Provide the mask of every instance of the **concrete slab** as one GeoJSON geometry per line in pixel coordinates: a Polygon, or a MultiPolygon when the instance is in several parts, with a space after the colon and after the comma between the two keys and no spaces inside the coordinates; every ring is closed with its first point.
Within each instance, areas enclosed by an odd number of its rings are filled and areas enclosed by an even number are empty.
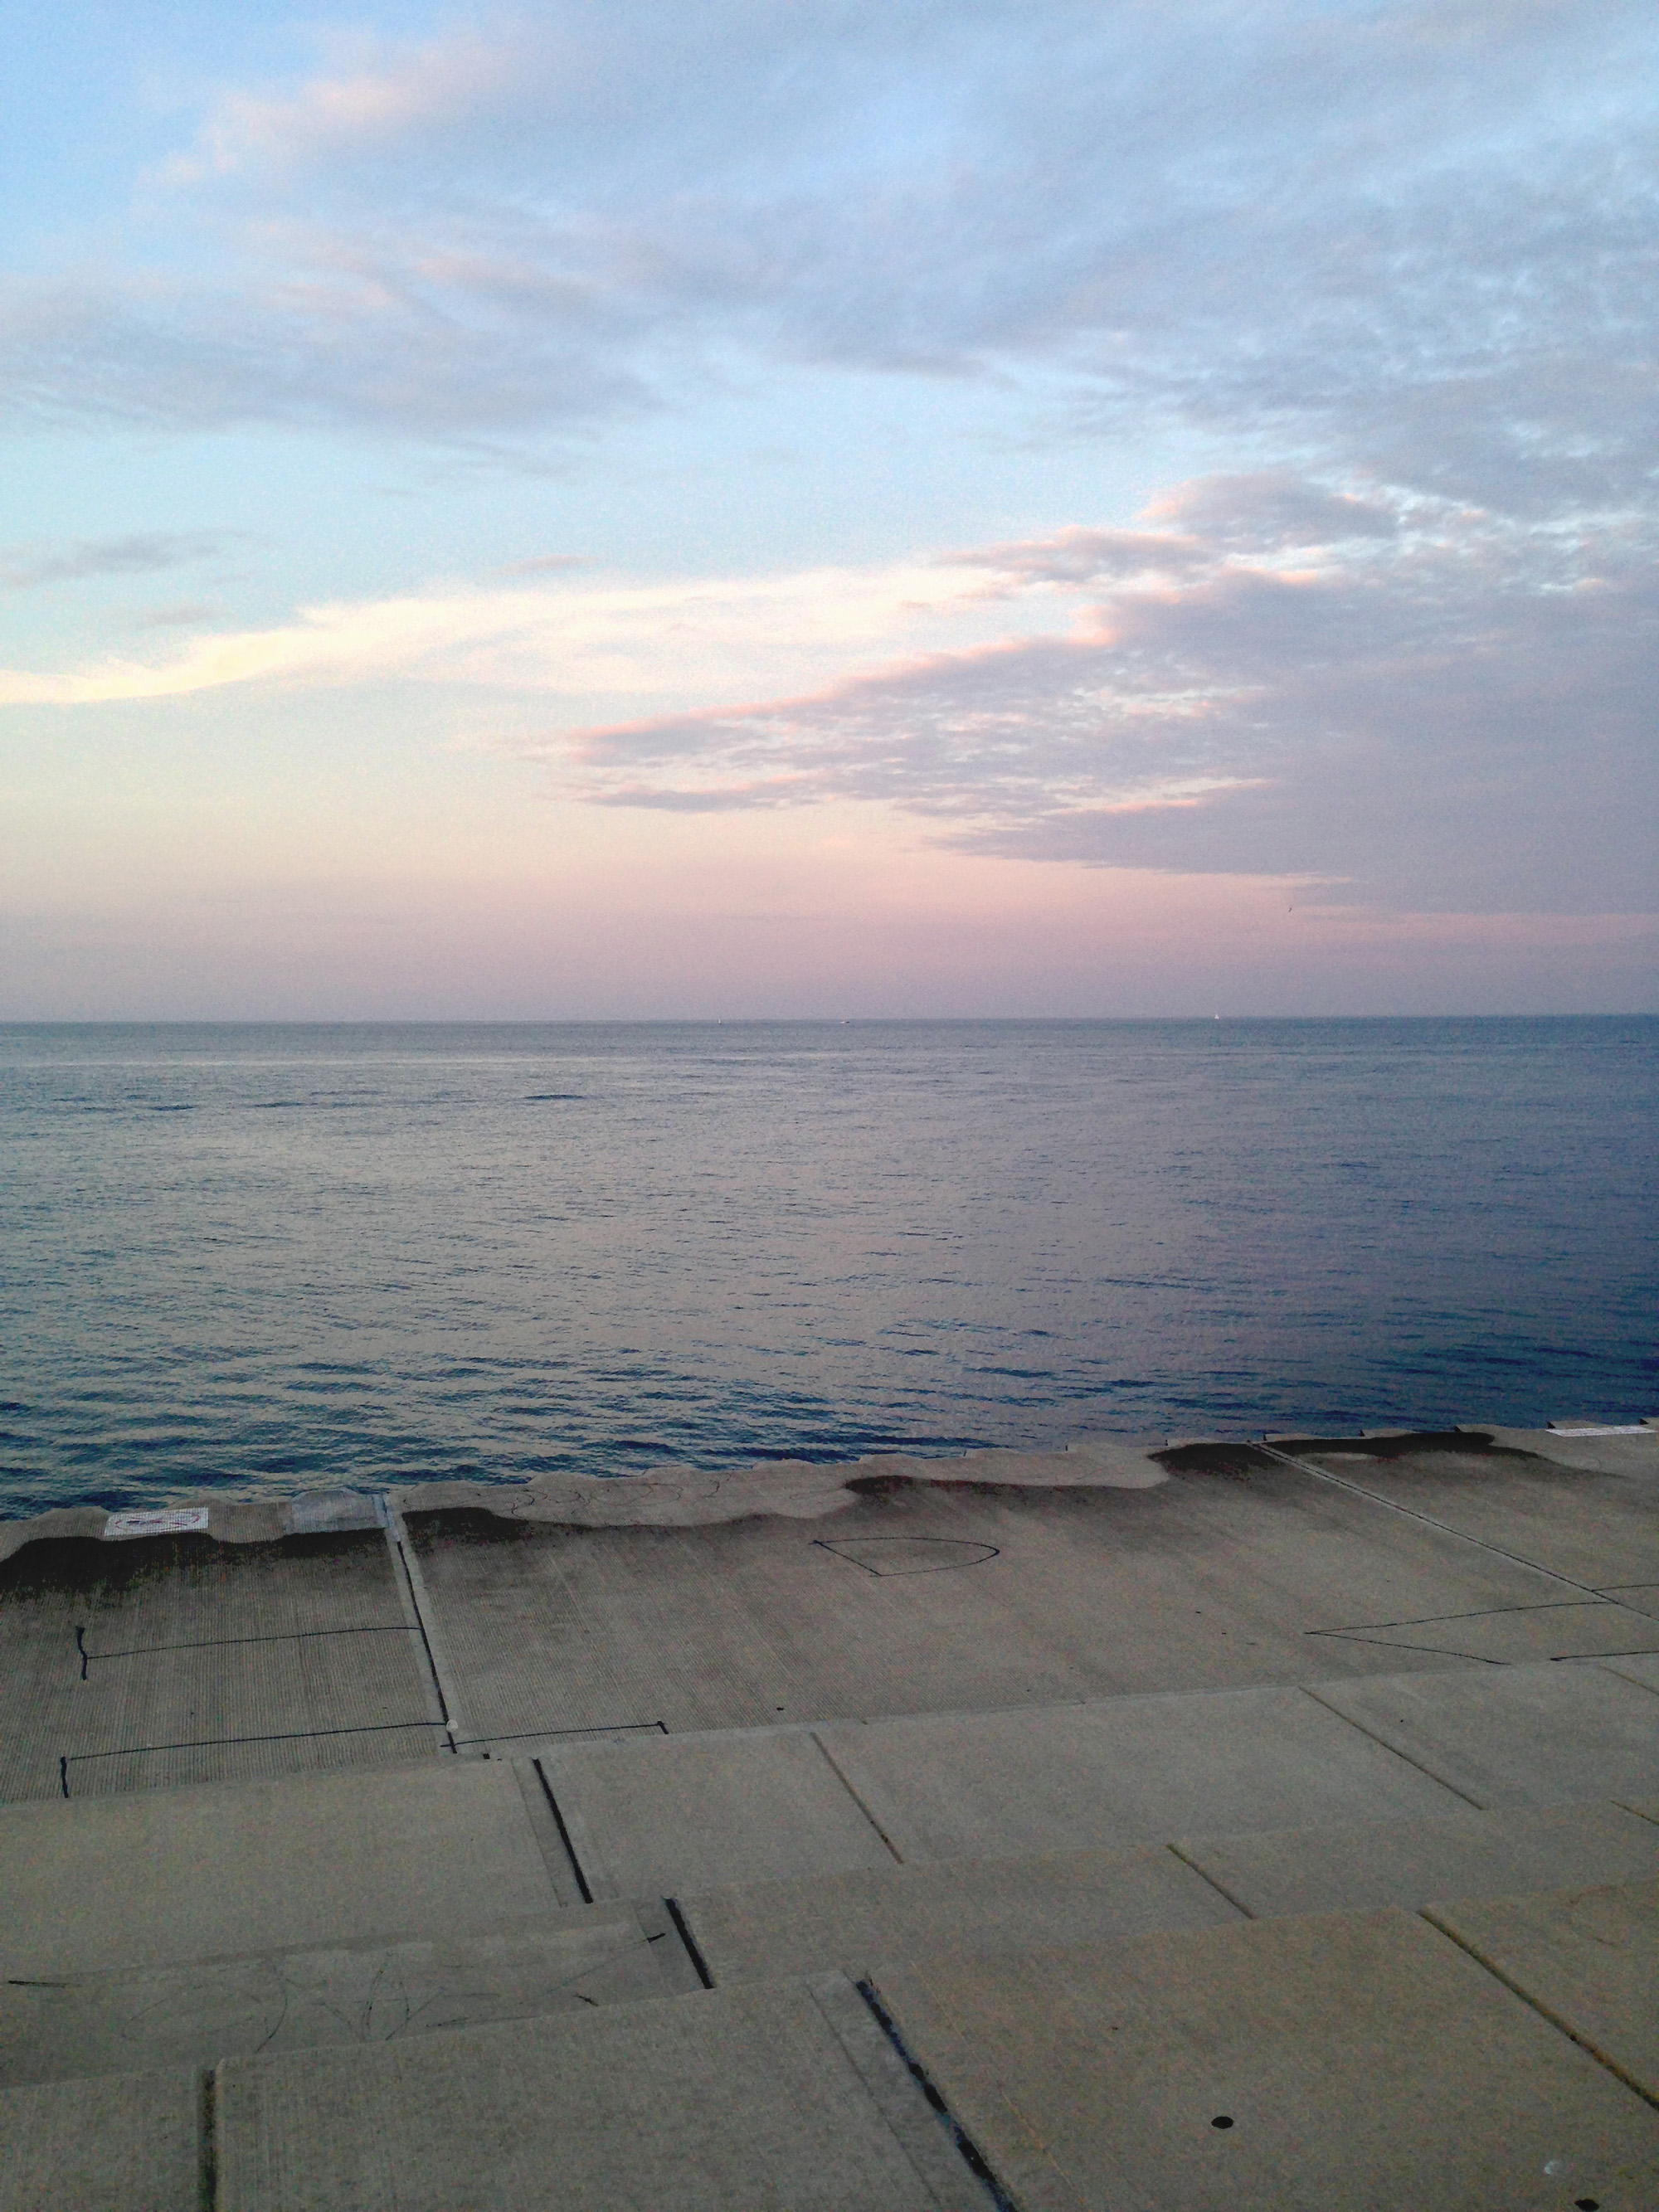
{"type": "Polygon", "coordinates": [[[1432,1907],[1427,1916],[1480,1961],[1656,2106],[1659,2098],[1659,1879],[1629,1884],[1567,1888],[1551,1893],[1493,1900],[1463,1899],[1432,1907]]]}
{"type": "Polygon", "coordinates": [[[1056,1703],[1069,1698],[1394,1671],[1408,1660],[1358,1644],[1319,1647],[1305,1632],[1551,1601],[1562,1592],[1547,1576],[1269,1462],[1237,1474],[1199,1466],[1151,1489],[1023,1489],[1000,1482],[921,1483],[901,1474],[860,1474],[860,1494],[841,1512],[805,1522],[774,1514],[708,1527],[579,1528],[508,1521],[478,1510],[409,1513],[409,1525],[435,1615],[477,1738],[512,1747],[574,1729],[661,1726],[675,1733],[821,1719],[1056,1703]],[[881,1571],[883,1559],[927,1571],[881,1571]]]}
{"type": "Polygon", "coordinates": [[[1496,1448],[1484,1448],[1477,1438],[1446,1439],[1434,1449],[1414,1449],[1412,1438],[1325,1441],[1309,1448],[1291,1443],[1280,1448],[1415,1512],[1426,1515],[1595,1589],[1643,1579],[1659,1580],[1659,1516],[1654,1512],[1654,1475],[1659,1473],[1659,1435],[1599,1439],[1562,1439],[1528,1435],[1522,1449],[1505,1443],[1499,1431],[1496,1448]]]}
{"type": "Polygon", "coordinates": [[[192,2073],[146,2071],[91,2081],[49,2084],[0,2092],[0,2212],[198,2212],[203,2203],[202,2094],[198,2078],[192,2073]]]}
{"type": "Polygon", "coordinates": [[[567,1910],[556,1919],[509,1923],[495,1930],[419,1941],[341,1946],[134,1972],[9,1980],[0,1990],[0,2087],[129,2071],[141,2057],[152,2068],[210,2069],[226,2058],[339,2045],[376,2043],[451,2028],[672,1995],[657,1959],[672,1930],[650,1942],[631,1906],[616,1905],[567,1910]]]}
{"type": "Polygon", "coordinates": [[[242,1547],[184,1537],[110,1544],[77,1540],[30,1543],[0,1566],[0,1663],[7,1674],[13,1723],[0,1746],[0,1800],[61,1796],[65,1777],[74,1795],[297,1771],[330,1765],[407,1763],[433,1746],[426,1679],[380,1533],[370,1531],[314,1535],[242,1547]]]}
{"type": "Polygon", "coordinates": [[[431,1935],[556,1909],[561,1902],[513,1767],[453,1759],[388,1773],[319,1776],[0,1808],[0,1863],[6,1883],[0,1938],[7,1975],[86,1973],[400,1935],[431,1935]]]}
{"type": "Polygon", "coordinates": [[[1607,1670],[1623,1680],[1650,1691],[1659,1692],[1659,1657],[1632,1654],[1605,1660],[1602,1663],[1607,1670]]]}
{"type": "Polygon", "coordinates": [[[1659,1474],[1659,1428],[1648,1420],[1636,1429],[1624,1424],[1613,1428],[1588,1419],[1540,1431],[1527,1431],[1493,1426],[1487,1431],[1496,1443],[1577,1471],[1643,1478],[1659,1474]]]}
{"type": "Polygon", "coordinates": [[[1128,1854],[1095,1852],[1048,1854],[1018,1859],[956,1861],[930,1866],[872,1869],[784,1882],[746,1885],[679,1898],[680,1907],[716,1984],[779,1979],[835,1967],[860,1978],[876,1958],[906,1959],[941,1949],[1037,1948],[1171,1929],[1221,1925],[1242,1917],[1211,1885],[1165,1848],[1128,1854]]]}
{"type": "Polygon", "coordinates": [[[1036,1712],[933,1717],[823,1729],[819,1738],[876,1823],[906,1862],[1083,1849],[1127,1850],[1199,1827],[1242,1830],[1431,1814],[1455,1805],[1454,1795],[1295,1689],[1261,1689],[1114,1700],[1036,1712]]]}
{"type": "Polygon", "coordinates": [[[809,1732],[690,1739],[647,1737],[632,1741],[554,1748],[539,1760],[591,1889],[597,1896],[662,1896],[740,1882],[892,1863],[892,1855],[809,1732]]]}
{"type": "Polygon", "coordinates": [[[1651,1794],[1659,1784],[1659,1730],[1648,1692],[1601,1664],[1494,1668],[1406,1675],[1366,1683],[1321,1683],[1310,1694],[1481,1807],[1539,1805],[1651,1794]]]}
{"type": "Polygon", "coordinates": [[[1504,1664],[1534,1663],[1555,1659],[1629,1653],[1646,1647],[1659,1655],[1659,1619],[1613,1600],[1586,1600],[1436,1620],[1394,1622],[1342,1632],[1342,1640],[1504,1664]]]}
{"type": "Polygon", "coordinates": [[[1437,1899],[1494,1895],[1659,1876],[1659,1828],[1614,1804],[1490,1812],[1460,1811],[1437,1819],[1180,1840],[1174,1848],[1255,1918],[1390,1905],[1413,1911],[1437,1899]]]}
{"type": "Polygon", "coordinates": [[[877,1987],[908,2047],[1016,2201],[1033,2212],[1116,2212],[1125,2205],[1170,2212],[1363,2212],[1408,2205],[1413,2212],[1562,2212],[1586,2196],[1609,2212],[1652,2203],[1659,2192],[1659,2114],[1422,1919],[1388,1911],[1273,1921],[1045,1954],[952,1956],[876,1971],[877,1987]]]}
{"type": "Polygon", "coordinates": [[[908,2094],[911,2119],[895,2126],[812,1991],[799,1984],[779,1990],[744,1990],[399,2042],[357,2051],[231,2063],[218,2074],[218,2205],[221,2212],[305,2212],[305,2208],[346,2205],[359,2212],[542,2212],[553,2201],[565,2212],[988,2212],[987,2198],[963,2166],[939,2154],[947,2140],[919,2097],[887,2073],[893,2095],[908,2094]]]}

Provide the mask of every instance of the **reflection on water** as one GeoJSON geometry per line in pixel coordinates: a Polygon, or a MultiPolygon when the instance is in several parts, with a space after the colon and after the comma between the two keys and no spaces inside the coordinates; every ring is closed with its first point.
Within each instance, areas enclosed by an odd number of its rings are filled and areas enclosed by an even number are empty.
{"type": "Polygon", "coordinates": [[[198,1483],[249,1489],[464,1474],[510,1479],[554,1468],[617,1473],[669,1458],[723,1465],[749,1455],[842,1457],[886,1445],[1039,1443],[1091,1428],[1133,1433],[1645,1413],[1659,1407],[1650,1323],[1659,1021],[14,1028],[0,1030],[0,1511],[82,1499],[139,1504],[198,1483]]]}

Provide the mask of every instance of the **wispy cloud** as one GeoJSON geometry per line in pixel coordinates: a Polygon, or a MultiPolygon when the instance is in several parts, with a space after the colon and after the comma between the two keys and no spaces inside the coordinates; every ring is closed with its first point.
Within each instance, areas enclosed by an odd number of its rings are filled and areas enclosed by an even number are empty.
{"type": "Polygon", "coordinates": [[[1082,5],[1082,0],[894,0],[878,9],[787,9],[727,0],[685,12],[622,0],[407,42],[337,41],[305,82],[228,88],[149,196],[150,259],[52,285],[15,283],[0,309],[0,386],[19,410],[183,425],[249,419],[336,422],[448,439],[532,434],[670,403],[714,358],[790,361],[914,375],[1024,375],[1065,391],[1067,433],[1175,416],[1423,492],[1531,512],[1646,496],[1656,435],[1653,101],[1659,22],[1638,0],[1394,0],[1384,7],[1082,5]]]}
{"type": "Polygon", "coordinates": [[[1069,632],[945,653],[858,674],[809,694],[594,727],[542,749],[577,792],[605,805],[719,809],[857,800],[884,804],[918,818],[929,842],[984,855],[1228,873],[1312,873],[1363,901],[1458,910],[1653,907],[1651,699],[1659,694],[1659,599],[1650,539],[1616,522],[1548,543],[1504,520],[1452,508],[1391,519],[1367,502],[1308,485],[1303,496],[1247,478],[1187,487],[1151,513],[1208,518],[1211,535],[1179,540],[1177,562],[1166,533],[1089,532],[983,550],[977,558],[1011,592],[1048,592],[1055,579],[1103,586],[1069,632]]]}
{"type": "Polygon", "coordinates": [[[240,684],[348,684],[393,677],[480,687],[623,698],[726,690],[745,678],[777,681],[898,648],[915,639],[985,629],[990,577],[957,562],[865,569],[824,568],[772,577],[713,578],[652,585],[546,582],[511,589],[465,587],[304,609],[288,623],[197,637],[163,658],[108,659],[62,671],[0,671],[0,702],[86,705],[179,696],[240,684]]]}
{"type": "Polygon", "coordinates": [[[191,564],[219,556],[234,541],[224,532],[144,533],[82,540],[58,547],[18,546],[0,550],[0,588],[16,590],[114,576],[149,574],[191,564]]]}
{"type": "Polygon", "coordinates": [[[1641,910],[1652,905],[1651,701],[1659,695],[1659,541],[1626,514],[1551,531],[1468,506],[1258,471],[1173,487],[1130,529],[1074,528],[896,567],[629,586],[571,578],[318,608],[270,629],[199,635],[164,658],[0,677],[0,698],[78,704],[167,697],[230,685],[337,686],[396,678],[460,686],[477,743],[491,696],[514,695],[495,748],[544,763],[555,790],[605,808],[727,814],[856,801],[908,817],[921,841],[981,855],[1212,873],[1318,877],[1358,902],[1458,911],[1641,910]],[[509,735],[537,698],[545,702],[545,735],[509,735]]]}

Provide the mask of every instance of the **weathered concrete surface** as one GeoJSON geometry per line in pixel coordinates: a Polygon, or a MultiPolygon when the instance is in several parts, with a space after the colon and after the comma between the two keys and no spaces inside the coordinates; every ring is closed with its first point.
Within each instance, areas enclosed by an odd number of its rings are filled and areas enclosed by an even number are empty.
{"type": "Polygon", "coordinates": [[[1509,1665],[1659,1650],[1659,1618],[1614,1599],[1590,1599],[1430,1620],[1413,1620],[1344,1632],[1340,1640],[1509,1665]]]}
{"type": "Polygon", "coordinates": [[[862,1803],[905,1862],[1094,1848],[1123,1850],[1202,1827],[1256,1829],[1433,1814],[1457,1803],[1449,1790],[1296,1690],[1265,1689],[1117,1699],[1039,1712],[939,1716],[823,1729],[820,1738],[862,1803]]]}
{"type": "Polygon", "coordinates": [[[945,2139],[916,2093],[909,2095],[913,2124],[896,2129],[813,1994],[798,1985],[778,1990],[739,1990],[376,2046],[371,2050],[232,2063],[219,2071],[219,2204],[222,2212],[300,2212],[344,2204],[362,2212],[538,2212],[550,2204],[600,2212],[987,2212],[986,2199],[965,2166],[939,2158],[945,2139]]]}
{"type": "Polygon", "coordinates": [[[201,2088],[194,2073],[148,2071],[0,2092],[0,2212],[199,2212],[203,2203],[200,2141],[201,2088]]]}
{"type": "Polygon", "coordinates": [[[1463,1899],[1430,1908],[1428,1917],[1489,1968],[1656,2104],[1659,2104],[1659,1878],[1630,1884],[1566,1888],[1553,1893],[1489,1900],[1463,1899]]]}
{"type": "Polygon", "coordinates": [[[1179,1853],[1255,1918],[1392,1905],[1414,1911],[1434,1901],[1659,1877],[1659,1828],[1615,1804],[1489,1812],[1466,1809],[1431,1819],[1178,1840],[1179,1853]]]}
{"type": "Polygon", "coordinates": [[[0,1863],[5,1883],[1,1935],[7,1975],[88,1973],[404,1935],[425,1936],[556,1909],[561,1902],[517,1774],[509,1765],[449,1759],[392,1772],[308,1777],[0,1808],[0,1863]]]}
{"type": "Polygon", "coordinates": [[[540,1761],[594,1895],[662,1895],[720,1885],[892,1863],[892,1855],[810,1732],[670,1739],[659,1735],[622,1743],[550,1749],[540,1761]]]}
{"type": "Polygon", "coordinates": [[[1421,1512],[1593,1589],[1659,1577],[1659,1518],[1654,1509],[1659,1479],[1659,1430],[1637,1437],[1562,1438],[1552,1432],[1496,1431],[1470,1435],[1462,1449],[1414,1449],[1411,1437],[1280,1442],[1279,1449],[1401,1505],[1421,1512]]]}
{"type": "Polygon", "coordinates": [[[1601,1425],[1588,1419],[1581,1423],[1564,1423],[1561,1429],[1520,1430],[1495,1425],[1483,1431],[1500,1448],[1528,1453],[1551,1463],[1585,1472],[1641,1477],[1659,1474],[1659,1421],[1650,1418],[1638,1433],[1585,1433],[1601,1425]]]}
{"type": "Polygon", "coordinates": [[[112,1543],[63,1535],[64,1516],[18,1526],[38,1535],[0,1568],[0,1652],[19,1686],[18,1722],[0,1753],[0,1798],[136,1788],[338,1766],[400,1764],[444,1747],[428,1651],[437,1656],[458,1741],[508,1753],[564,1734],[659,1727],[678,1732],[1314,1679],[1650,1644],[1651,1602],[1626,1565],[1622,1611],[1535,1565],[1380,1501],[1379,1482],[1442,1504],[1455,1491],[1500,1520],[1508,1499],[1585,1557],[1606,1547],[1614,1492],[1620,1542],[1635,1560],[1656,1517],[1652,1483],[1577,1474],[1524,1454],[1468,1451],[1457,1438],[1364,1462],[1365,1495],[1243,1446],[1195,1445],[1156,1454],[1099,1444],[1069,1453],[869,1461],[851,1469],[770,1466],[729,1478],[678,1474],[527,1486],[424,1486],[402,1492],[428,1613],[422,1638],[398,1563],[377,1529],[281,1536],[297,1516],[337,1524],[368,1510],[364,1499],[325,1492],[288,1507],[211,1503],[215,1534],[112,1543]]]}
{"type": "MultiPolygon", "coordinates": [[[[902,1480],[858,1498],[826,1525],[774,1516],[702,1528],[576,1528],[520,1525],[483,1513],[407,1516],[427,1589],[456,1674],[469,1736],[510,1748],[571,1729],[659,1726],[675,1731],[1033,1704],[1174,1688],[1205,1688],[1394,1671],[1414,1657],[1340,1636],[1407,1616],[1464,1614],[1559,1602],[1562,1586],[1545,1574],[1269,1462],[1227,1463],[1185,1468],[1157,1490],[957,1488],[902,1480]],[[883,1571],[895,1545],[908,1571],[883,1571]]],[[[1456,1664],[1455,1656],[1430,1652],[1419,1664],[1456,1664]]]]}
{"type": "Polygon", "coordinates": [[[1046,1491],[1071,1488],[1146,1489],[1158,1486],[1168,1476],[1150,1450],[1098,1437],[1054,1451],[977,1450],[958,1455],[878,1455],[848,1465],[770,1461],[720,1473],[674,1466],[620,1479],[559,1475],[512,1487],[468,1481],[410,1485],[399,1496],[405,1513],[473,1509],[526,1522],[586,1528],[705,1527],[759,1516],[819,1519],[856,1505],[864,1486],[900,1480],[919,1485],[989,1484],[1046,1491]]]}
{"type": "Polygon", "coordinates": [[[1659,2200],[1659,2113],[1420,1918],[1386,1911],[1280,1920],[1022,1956],[959,1954],[875,1971],[878,1992],[951,2109],[1026,2212],[1561,2212],[1585,2196],[1613,2212],[1659,2200]]]}
{"type": "Polygon", "coordinates": [[[373,1942],[134,1972],[8,1981],[0,1990],[0,2087],[126,2072],[141,2062],[150,2069],[210,2069],[228,2058],[335,2045],[378,2043],[453,2028],[673,1995],[658,1959],[672,1930],[652,1943],[629,1905],[568,1908],[556,1918],[511,1923],[496,1930],[398,1943],[373,1942]]]}
{"type": "Polygon", "coordinates": [[[1442,1674],[1412,1674],[1370,1682],[1320,1683],[1310,1693],[1479,1807],[1522,1806],[1653,1795],[1659,1787],[1659,1723],[1649,1692],[1601,1663],[1476,1668],[1442,1674]]]}
{"type": "Polygon", "coordinates": [[[434,1712],[421,1654],[382,1534],[372,1531],[228,1546],[191,1536],[110,1544],[81,1540],[31,1543],[0,1567],[0,1664],[6,1670],[11,1722],[0,1750],[0,1799],[91,1794],[338,1765],[406,1763],[434,1747],[434,1712]]]}
{"type": "Polygon", "coordinates": [[[1036,1949],[1173,1929],[1194,1929],[1228,1923],[1242,1916],[1210,1884],[1166,1848],[1127,1854],[1097,1852],[1047,1854],[1017,1859],[958,1861],[923,1867],[890,1866],[815,1878],[728,1887],[678,1899],[697,1944],[717,1984],[776,1980],[835,1967],[860,1978],[877,1959],[908,1959],[942,1950],[1036,1949]]]}

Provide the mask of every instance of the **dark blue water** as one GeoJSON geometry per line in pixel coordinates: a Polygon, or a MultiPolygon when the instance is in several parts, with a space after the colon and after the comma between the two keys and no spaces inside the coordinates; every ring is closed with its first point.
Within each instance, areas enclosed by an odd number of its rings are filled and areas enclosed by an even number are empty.
{"type": "Polygon", "coordinates": [[[150,1504],[177,1490],[634,1469],[668,1459],[727,1466],[750,1455],[848,1456],[883,1446],[1045,1442],[1088,1431],[1202,1433],[1659,1411],[1653,1328],[1659,1019],[1389,1022],[279,1027],[19,1027],[0,1030],[0,1512],[71,1501],[150,1504]]]}

